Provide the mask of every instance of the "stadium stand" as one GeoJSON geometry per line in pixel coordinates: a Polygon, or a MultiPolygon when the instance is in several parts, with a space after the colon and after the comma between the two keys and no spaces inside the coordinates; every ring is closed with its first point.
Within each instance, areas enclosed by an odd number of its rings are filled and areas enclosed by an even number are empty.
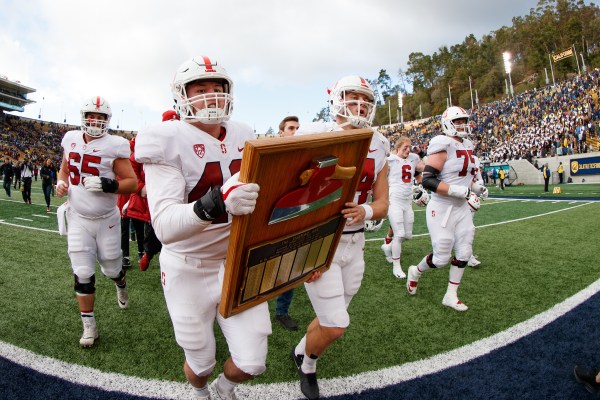
{"type": "MultiPolygon", "coordinates": [[[[598,138],[600,115],[598,89],[600,81],[600,69],[595,69],[589,72],[559,83],[553,86],[527,91],[516,96],[512,99],[505,99],[483,105],[472,110],[472,118],[474,125],[474,139],[476,146],[476,154],[483,160],[489,162],[498,162],[525,159],[531,162],[535,158],[586,153],[592,151],[598,151],[598,138]]],[[[422,150],[426,149],[429,139],[440,132],[439,115],[416,124],[406,123],[380,127],[380,131],[393,142],[402,135],[408,135],[422,150]]]]}

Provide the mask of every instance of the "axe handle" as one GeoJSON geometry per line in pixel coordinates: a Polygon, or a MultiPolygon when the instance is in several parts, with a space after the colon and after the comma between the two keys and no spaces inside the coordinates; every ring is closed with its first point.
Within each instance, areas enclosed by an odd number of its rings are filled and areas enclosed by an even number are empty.
{"type": "Polygon", "coordinates": [[[315,169],[307,169],[301,173],[300,177],[299,177],[301,182],[300,186],[302,186],[306,185],[315,171],[315,169]]]}
{"type": "Polygon", "coordinates": [[[350,179],[354,176],[356,171],[356,167],[355,166],[349,167],[342,167],[338,165],[336,165],[334,174],[332,175],[330,179],[350,179]]]}

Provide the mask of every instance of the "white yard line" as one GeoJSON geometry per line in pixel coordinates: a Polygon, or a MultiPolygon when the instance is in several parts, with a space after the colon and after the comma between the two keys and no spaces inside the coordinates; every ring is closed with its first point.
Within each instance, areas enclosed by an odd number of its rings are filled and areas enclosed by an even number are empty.
{"type": "MultiPolygon", "coordinates": [[[[511,344],[551,323],[586,301],[600,290],[600,278],[581,291],[543,312],[494,335],[450,351],[438,354],[429,358],[379,370],[346,377],[319,380],[320,392],[322,396],[331,396],[358,393],[368,389],[381,388],[429,375],[468,362],[511,344]]],[[[0,341],[0,355],[18,364],[73,383],[136,395],[162,399],[189,399],[192,387],[185,383],[144,379],[116,373],[109,373],[87,367],[71,364],[22,349],[8,343],[0,341]]],[[[239,385],[237,389],[238,397],[250,400],[303,398],[297,381],[280,383],[251,385],[239,385]]]]}
{"type": "MultiPolygon", "coordinates": [[[[484,225],[480,225],[476,226],[476,229],[500,225],[509,223],[518,222],[530,219],[535,218],[541,217],[557,213],[588,205],[590,204],[594,204],[594,202],[587,202],[585,203],[578,204],[574,206],[548,212],[520,218],[511,220],[503,221],[495,223],[484,225]]],[[[383,239],[383,237],[378,238],[374,238],[366,239],[365,242],[379,241],[383,239]]],[[[428,232],[427,233],[419,234],[413,235],[413,238],[420,237],[429,236],[428,232]]]]}

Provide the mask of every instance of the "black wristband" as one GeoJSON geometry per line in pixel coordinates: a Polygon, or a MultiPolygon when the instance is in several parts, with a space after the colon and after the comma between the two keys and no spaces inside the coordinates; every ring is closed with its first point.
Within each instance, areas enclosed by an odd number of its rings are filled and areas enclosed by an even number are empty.
{"type": "Polygon", "coordinates": [[[201,198],[195,202],[193,209],[197,216],[204,221],[211,221],[218,218],[226,213],[226,208],[221,193],[220,186],[215,186],[201,198]]]}
{"type": "Polygon", "coordinates": [[[103,177],[100,177],[101,181],[102,191],[106,193],[114,193],[118,190],[119,184],[117,180],[103,177]]]}

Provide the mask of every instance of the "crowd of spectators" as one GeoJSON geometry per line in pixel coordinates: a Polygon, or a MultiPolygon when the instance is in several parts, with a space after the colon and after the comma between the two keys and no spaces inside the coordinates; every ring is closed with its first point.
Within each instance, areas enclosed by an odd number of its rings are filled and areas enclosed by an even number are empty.
{"type": "MultiPolygon", "coordinates": [[[[598,137],[600,118],[599,91],[600,85],[600,68],[589,72],[551,86],[527,91],[512,98],[508,98],[483,105],[471,110],[474,133],[472,137],[476,147],[476,154],[484,161],[496,162],[517,159],[528,159],[531,163],[534,158],[582,153],[597,149],[589,149],[587,137],[598,137]]],[[[16,163],[26,158],[39,166],[49,156],[55,165],[61,165],[61,139],[66,131],[79,128],[69,125],[34,120],[6,114],[0,124],[0,158],[7,158],[16,163]]],[[[409,136],[421,154],[425,152],[430,139],[441,133],[440,116],[423,120],[380,127],[380,131],[394,143],[401,136],[409,136]]]]}
{"type": "MultiPolygon", "coordinates": [[[[9,114],[4,114],[4,118],[0,120],[0,158],[4,159],[8,157],[11,162],[17,165],[26,158],[30,160],[35,165],[41,167],[47,158],[51,159],[54,165],[60,165],[62,154],[61,142],[62,138],[67,131],[79,129],[79,127],[71,125],[52,122],[40,121],[21,117],[9,114]]],[[[119,131],[118,134],[125,136],[132,136],[132,132],[119,131]]]]}
{"type": "MultiPolygon", "coordinates": [[[[580,75],[552,86],[527,91],[514,97],[486,104],[472,110],[473,138],[476,148],[476,153],[482,160],[494,162],[518,159],[528,159],[531,163],[534,158],[581,153],[599,149],[590,149],[587,141],[588,137],[598,137],[598,126],[600,119],[599,90],[600,86],[600,69],[594,69],[588,73],[580,75]]],[[[416,123],[381,127],[380,131],[389,138],[392,143],[400,136],[408,136],[424,151],[431,137],[441,133],[440,120],[439,116],[416,123]]]]}
{"type": "Polygon", "coordinates": [[[60,165],[61,157],[61,149],[60,142],[65,132],[76,127],[51,122],[37,121],[7,114],[0,124],[0,135],[2,139],[0,146],[0,155],[3,159],[7,157],[16,163],[26,158],[37,165],[41,165],[47,158],[51,158],[55,165],[60,165]]]}

